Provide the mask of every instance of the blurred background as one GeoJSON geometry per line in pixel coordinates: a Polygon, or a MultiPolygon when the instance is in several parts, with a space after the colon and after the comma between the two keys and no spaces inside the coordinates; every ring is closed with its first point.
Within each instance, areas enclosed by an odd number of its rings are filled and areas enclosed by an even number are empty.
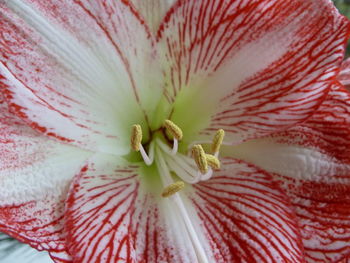
{"type": "MultiPolygon", "coordinates": [[[[0,233],[0,263],[51,263],[53,262],[48,255],[44,252],[38,252],[27,245],[21,243],[11,238],[4,234],[0,233]]],[[[350,0],[333,0],[333,1],[341,13],[350,18],[350,0]]],[[[348,45],[347,52],[347,56],[350,56],[350,45],[348,45]]]]}
{"type": "Polygon", "coordinates": [[[333,1],[340,11],[341,12],[345,15],[350,15],[350,0],[333,0],[333,1]]]}
{"type": "MultiPolygon", "coordinates": [[[[333,1],[341,13],[349,18],[350,18],[350,0],[333,0],[333,1]]],[[[346,55],[347,57],[350,56],[350,45],[348,45],[346,55]]]]}

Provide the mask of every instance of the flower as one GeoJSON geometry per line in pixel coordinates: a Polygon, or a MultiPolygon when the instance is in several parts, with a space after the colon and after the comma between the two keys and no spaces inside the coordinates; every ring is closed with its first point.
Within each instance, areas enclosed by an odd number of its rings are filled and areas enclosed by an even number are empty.
{"type": "Polygon", "coordinates": [[[349,156],[349,95],[335,80],[350,30],[349,22],[326,0],[295,0],[291,1],[263,0],[181,0],[177,2],[93,0],[59,1],[3,0],[0,4],[0,76],[2,95],[1,111],[0,229],[40,250],[48,250],[55,262],[284,262],[326,262],[339,260],[350,253],[348,194],[349,156]],[[191,148],[193,155],[186,155],[191,148]]]}

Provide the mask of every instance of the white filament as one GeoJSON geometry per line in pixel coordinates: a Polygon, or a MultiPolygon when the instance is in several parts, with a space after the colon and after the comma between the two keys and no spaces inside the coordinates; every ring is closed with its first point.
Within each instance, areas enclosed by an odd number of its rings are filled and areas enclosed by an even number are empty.
{"type": "MultiPolygon", "coordinates": [[[[209,168],[207,173],[203,174],[199,172],[193,159],[178,152],[176,155],[173,154],[174,148],[172,150],[163,142],[159,138],[155,141],[162,151],[166,153],[165,161],[170,170],[176,173],[181,179],[187,183],[192,184],[198,183],[200,181],[205,181],[211,178],[213,174],[212,168],[209,168]]],[[[213,155],[218,158],[219,153],[218,151],[213,155]]]]}
{"type": "Polygon", "coordinates": [[[210,167],[209,170],[206,174],[203,175],[202,173],[200,180],[201,178],[201,181],[205,181],[211,178],[213,174],[213,171],[210,167]]]}
{"type": "Polygon", "coordinates": [[[150,145],[149,153],[150,155],[148,156],[145,150],[142,145],[141,143],[140,145],[140,152],[142,157],[144,161],[148,166],[152,164],[154,160],[154,145],[153,141],[150,145]]]}
{"type": "Polygon", "coordinates": [[[181,177],[182,180],[190,184],[194,184],[198,182],[200,179],[200,177],[192,175],[194,174],[188,171],[183,167],[179,166],[181,165],[173,159],[171,158],[166,158],[166,161],[169,166],[170,171],[171,170],[181,177]]]}
{"type": "Polygon", "coordinates": [[[174,155],[177,153],[178,149],[178,141],[175,137],[173,140],[173,144],[172,153],[174,155]]]}
{"type": "MultiPolygon", "coordinates": [[[[187,211],[179,194],[180,193],[176,193],[168,199],[173,202],[174,202],[175,206],[180,214],[186,227],[188,233],[193,245],[196,252],[197,258],[198,263],[209,263],[204,249],[201,244],[197,234],[194,228],[187,211]]],[[[163,151],[162,153],[161,148],[156,147],[156,162],[158,170],[164,186],[165,187],[173,183],[174,183],[170,173],[169,169],[165,160],[163,156],[163,151]]]]}

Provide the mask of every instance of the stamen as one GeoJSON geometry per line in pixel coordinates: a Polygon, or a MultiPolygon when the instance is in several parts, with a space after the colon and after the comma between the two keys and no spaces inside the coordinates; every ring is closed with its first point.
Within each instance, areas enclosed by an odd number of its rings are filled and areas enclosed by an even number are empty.
{"type": "Polygon", "coordinates": [[[185,186],[184,182],[182,181],[178,181],[164,188],[162,193],[162,197],[166,198],[167,197],[171,196],[183,189],[185,186]]]}
{"type": "Polygon", "coordinates": [[[177,153],[178,149],[178,141],[175,137],[173,140],[173,144],[172,153],[171,151],[172,155],[175,155],[177,153]]]}
{"type": "Polygon", "coordinates": [[[218,154],[224,138],[225,134],[224,130],[223,129],[219,129],[216,133],[213,139],[213,141],[211,147],[212,153],[217,157],[218,154]]]}
{"type": "Polygon", "coordinates": [[[206,156],[205,154],[208,165],[214,169],[220,169],[220,162],[214,155],[206,154],[206,156]]]}
{"type": "Polygon", "coordinates": [[[154,143],[151,143],[149,150],[150,154],[150,156],[148,156],[142,145],[141,143],[140,145],[140,153],[146,165],[148,165],[148,166],[152,164],[154,159],[154,143]]]}
{"type": "Polygon", "coordinates": [[[205,152],[204,151],[201,145],[194,145],[192,148],[192,154],[194,159],[196,163],[198,168],[202,174],[206,174],[208,171],[208,165],[205,152]]]}
{"type": "Polygon", "coordinates": [[[138,151],[140,150],[140,146],[142,146],[141,141],[142,143],[142,130],[140,125],[136,124],[132,126],[131,137],[131,146],[134,151],[138,151]]]}
{"type": "Polygon", "coordinates": [[[175,172],[175,174],[179,176],[184,181],[187,183],[192,184],[199,182],[200,180],[201,173],[199,172],[195,166],[195,164],[194,160],[180,153],[176,155],[172,155],[172,153],[166,144],[164,144],[161,140],[157,139],[156,138],[156,142],[159,147],[167,154],[165,158],[165,160],[171,171],[175,172]]]}
{"type": "Polygon", "coordinates": [[[151,165],[153,163],[154,157],[154,143],[151,143],[149,151],[150,151],[150,156],[148,156],[142,144],[142,129],[140,125],[136,124],[132,126],[131,137],[131,148],[136,151],[140,151],[140,153],[144,161],[147,165],[151,165]]]}
{"type": "MultiPolygon", "coordinates": [[[[187,211],[183,203],[183,201],[177,193],[175,193],[174,196],[170,197],[170,201],[176,206],[174,208],[179,212],[188,232],[189,237],[190,237],[198,258],[198,262],[204,263],[208,263],[209,261],[207,258],[206,253],[200,241],[197,233],[194,227],[187,211]]],[[[168,184],[172,184],[173,182],[168,169],[165,161],[159,148],[158,147],[156,153],[157,163],[157,167],[162,179],[163,184],[167,183],[168,184]]]]}
{"type": "Polygon", "coordinates": [[[167,130],[174,138],[175,139],[179,141],[182,139],[183,135],[183,133],[181,129],[175,124],[171,121],[169,120],[165,120],[164,125],[167,130]]]}
{"type": "Polygon", "coordinates": [[[170,156],[166,158],[166,161],[168,165],[170,170],[172,171],[184,181],[190,184],[194,184],[199,182],[201,177],[201,174],[198,170],[194,170],[193,167],[188,166],[185,162],[177,163],[182,160],[177,160],[180,158],[171,158],[170,156]]]}
{"type": "Polygon", "coordinates": [[[206,173],[207,174],[201,175],[201,181],[205,181],[211,178],[213,174],[213,170],[212,169],[208,169],[210,170],[206,173]]]}

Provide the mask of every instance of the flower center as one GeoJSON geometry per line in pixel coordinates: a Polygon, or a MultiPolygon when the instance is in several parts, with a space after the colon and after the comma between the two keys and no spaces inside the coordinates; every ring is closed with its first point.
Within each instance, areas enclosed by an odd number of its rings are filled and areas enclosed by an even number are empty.
{"type": "Polygon", "coordinates": [[[146,165],[150,165],[155,161],[164,188],[163,189],[161,196],[168,199],[181,217],[185,226],[196,254],[198,262],[205,263],[209,263],[205,250],[193,224],[190,215],[185,206],[183,200],[178,192],[185,187],[185,183],[194,184],[200,181],[208,180],[213,175],[213,169],[220,169],[220,162],[218,159],[220,147],[222,143],[224,135],[224,131],[219,129],[214,137],[211,147],[212,155],[206,153],[201,145],[194,145],[189,156],[178,152],[178,143],[182,138],[183,134],[181,129],[170,120],[165,120],[163,127],[166,132],[171,135],[173,142],[172,148],[167,144],[157,137],[150,142],[148,153],[147,154],[142,144],[142,129],[140,125],[133,125],[131,137],[131,146],[134,151],[139,151],[146,165]],[[176,176],[181,179],[175,182],[174,177],[176,176]]]}
{"type": "Polygon", "coordinates": [[[150,142],[148,154],[145,150],[142,144],[142,130],[141,126],[137,124],[132,126],[131,141],[132,150],[139,151],[146,165],[150,165],[155,161],[163,183],[164,189],[162,193],[162,197],[169,197],[183,189],[186,183],[193,184],[210,179],[213,173],[213,169],[220,169],[220,161],[218,160],[219,152],[224,136],[224,132],[222,129],[218,130],[214,137],[211,147],[212,154],[207,154],[201,145],[193,145],[190,156],[178,152],[178,144],[183,136],[183,132],[176,124],[169,120],[164,121],[164,129],[172,136],[173,144],[172,149],[158,137],[150,142]],[[174,182],[174,174],[182,180],[174,182]]]}

